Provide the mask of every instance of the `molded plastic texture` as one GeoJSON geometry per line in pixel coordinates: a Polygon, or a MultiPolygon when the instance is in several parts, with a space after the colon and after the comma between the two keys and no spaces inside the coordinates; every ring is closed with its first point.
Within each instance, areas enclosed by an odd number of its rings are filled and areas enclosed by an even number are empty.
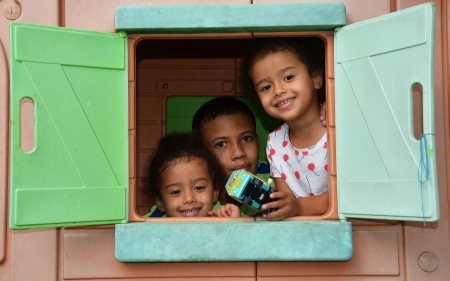
{"type": "Polygon", "coordinates": [[[115,232],[115,256],[118,261],[125,262],[188,262],[211,261],[348,261],[353,255],[352,241],[352,227],[350,222],[310,221],[293,221],[273,222],[263,221],[241,222],[185,222],[150,222],[116,225],[115,232]]]}
{"type": "Polygon", "coordinates": [[[191,33],[238,32],[265,32],[314,31],[318,30],[323,31],[346,25],[346,12],[345,5],[341,3],[329,3],[310,3],[239,5],[192,5],[170,6],[121,6],[116,9],[115,18],[115,29],[129,33],[191,33]]]}
{"type": "Polygon", "coordinates": [[[128,142],[127,51],[126,38],[115,34],[76,30],[64,28],[16,23],[11,23],[11,181],[10,228],[17,229],[48,227],[120,223],[127,221],[128,183],[128,142]],[[35,147],[29,154],[20,149],[20,101],[24,98],[29,98],[33,100],[35,108],[35,147]]]}
{"type": "Polygon", "coordinates": [[[400,220],[435,221],[439,220],[439,205],[435,158],[433,68],[435,5],[428,3],[342,28],[335,33],[336,134],[338,183],[338,207],[341,218],[371,218],[400,220]],[[418,82],[423,86],[423,127],[424,135],[421,141],[415,140],[413,126],[413,88],[418,82]],[[424,183],[419,182],[419,176],[424,183]]]}

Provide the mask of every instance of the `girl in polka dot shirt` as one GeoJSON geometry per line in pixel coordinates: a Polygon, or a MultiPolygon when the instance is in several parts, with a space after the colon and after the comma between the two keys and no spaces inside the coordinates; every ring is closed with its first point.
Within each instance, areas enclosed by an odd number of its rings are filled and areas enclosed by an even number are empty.
{"type": "Polygon", "coordinates": [[[328,208],[328,171],[327,134],[319,119],[320,113],[320,105],[324,100],[324,47],[319,38],[271,38],[267,39],[256,39],[241,62],[241,80],[244,89],[251,93],[257,95],[263,107],[268,114],[285,122],[268,136],[266,149],[272,177],[279,192],[274,193],[270,196],[279,200],[261,206],[264,209],[277,208],[278,210],[264,216],[269,220],[281,220],[288,217],[303,215],[319,215],[325,213],[328,208]]]}

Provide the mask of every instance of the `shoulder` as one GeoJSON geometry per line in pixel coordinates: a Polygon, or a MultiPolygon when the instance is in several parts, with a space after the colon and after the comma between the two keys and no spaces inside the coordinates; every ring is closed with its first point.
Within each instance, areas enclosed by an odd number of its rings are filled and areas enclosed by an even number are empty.
{"type": "Polygon", "coordinates": [[[289,128],[287,124],[285,122],[284,124],[280,126],[275,130],[270,133],[267,140],[268,142],[272,142],[283,141],[286,134],[289,128]]]}
{"type": "Polygon", "coordinates": [[[155,217],[167,217],[167,214],[158,209],[156,205],[153,205],[149,213],[148,213],[143,216],[144,218],[155,217]]]}
{"type": "Polygon", "coordinates": [[[289,128],[289,126],[285,123],[284,123],[281,125],[269,134],[271,135],[275,135],[279,133],[280,132],[285,132],[283,131],[289,128]]]}

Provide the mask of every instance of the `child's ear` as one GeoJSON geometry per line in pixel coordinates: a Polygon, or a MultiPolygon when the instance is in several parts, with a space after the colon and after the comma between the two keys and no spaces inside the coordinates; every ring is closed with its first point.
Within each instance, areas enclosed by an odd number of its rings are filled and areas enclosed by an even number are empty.
{"type": "Polygon", "coordinates": [[[312,72],[312,76],[314,84],[315,89],[320,89],[322,86],[323,82],[323,78],[322,71],[320,70],[315,70],[312,72]]]}
{"type": "Polygon", "coordinates": [[[158,198],[160,197],[156,198],[155,202],[157,206],[160,211],[165,212],[165,209],[163,204],[160,198],[158,198]]]}

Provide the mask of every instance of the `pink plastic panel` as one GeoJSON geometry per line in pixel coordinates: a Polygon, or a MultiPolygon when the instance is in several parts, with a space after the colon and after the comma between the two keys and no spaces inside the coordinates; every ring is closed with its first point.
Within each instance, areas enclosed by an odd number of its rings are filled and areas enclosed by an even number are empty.
{"type": "MultiPolygon", "coordinates": [[[[361,226],[362,227],[354,227],[353,236],[354,254],[350,261],[343,263],[326,263],[318,262],[288,263],[278,264],[262,262],[258,263],[258,276],[275,276],[297,277],[328,276],[334,276],[338,275],[357,276],[360,278],[364,276],[399,276],[401,273],[401,269],[403,257],[401,255],[402,249],[402,245],[399,240],[402,235],[401,225],[395,226],[386,226],[381,228],[361,226]]],[[[269,277],[265,280],[275,280],[269,277]]]]}
{"type": "MultiPolygon", "coordinates": [[[[140,6],[157,5],[179,5],[181,4],[180,0],[65,0],[65,26],[70,27],[91,30],[111,32],[115,32],[114,21],[114,14],[117,7],[128,5],[140,6]],[[103,11],[100,14],[99,11],[103,11]]],[[[182,5],[222,4],[251,4],[251,0],[196,0],[183,0],[182,5]]]]}
{"type": "Polygon", "coordinates": [[[343,3],[346,7],[347,19],[347,25],[367,19],[379,16],[390,12],[391,1],[387,0],[328,0],[327,1],[321,0],[303,0],[298,1],[286,0],[253,0],[252,2],[253,4],[278,3],[306,2],[339,2],[343,3]]]}
{"type": "Polygon", "coordinates": [[[231,262],[223,263],[120,263],[114,257],[114,228],[106,228],[88,229],[62,229],[60,237],[62,244],[60,265],[64,280],[79,279],[104,279],[153,278],[185,278],[195,278],[212,276],[213,277],[235,277],[244,279],[254,277],[256,264],[251,262],[235,263],[231,262]]]}

